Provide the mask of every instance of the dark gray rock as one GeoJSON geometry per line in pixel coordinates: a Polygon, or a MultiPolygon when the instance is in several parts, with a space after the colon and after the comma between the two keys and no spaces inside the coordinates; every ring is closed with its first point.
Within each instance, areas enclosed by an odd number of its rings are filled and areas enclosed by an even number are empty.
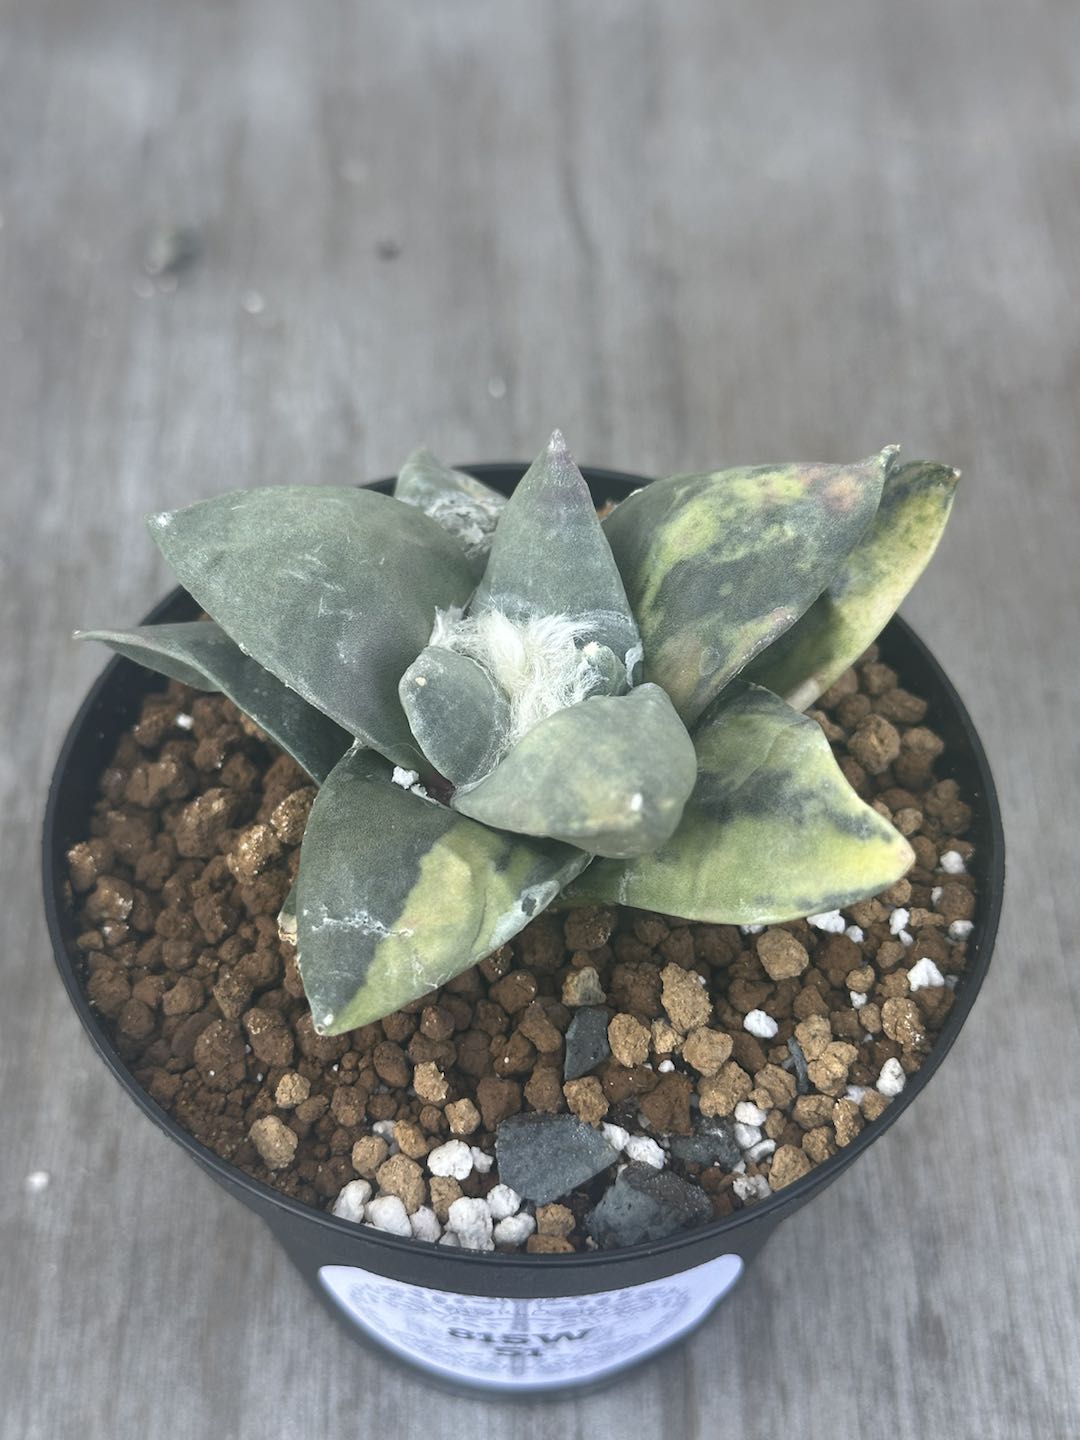
{"type": "Polygon", "coordinates": [[[607,1008],[593,1006],[577,1010],[566,1032],[565,1045],[564,1080],[569,1081],[580,1077],[592,1071],[611,1055],[608,1039],[608,1026],[612,1014],[607,1008]]]}
{"type": "Polygon", "coordinates": [[[569,1114],[526,1113],[507,1118],[498,1128],[496,1136],[496,1156],[500,1181],[535,1203],[544,1204],[557,1199],[590,1180],[618,1159],[618,1153],[596,1129],[569,1114]]]}
{"type": "Polygon", "coordinates": [[[670,1145],[671,1153],[680,1161],[706,1166],[716,1164],[726,1171],[732,1170],[743,1158],[741,1151],[735,1139],[733,1121],[727,1117],[707,1117],[699,1114],[696,1118],[693,1135],[672,1137],[670,1145]]]}
{"type": "Polygon", "coordinates": [[[810,1088],[806,1055],[797,1039],[790,1037],[786,1043],[793,1063],[792,1067],[796,1078],[797,1092],[801,1094],[808,1094],[810,1088]]]}
{"type": "Polygon", "coordinates": [[[662,1239],[675,1233],[704,1223],[712,1217],[712,1205],[702,1190],[672,1174],[641,1163],[631,1163],[624,1168],[598,1204],[585,1219],[588,1232],[601,1248],[608,1249],[662,1239]]]}

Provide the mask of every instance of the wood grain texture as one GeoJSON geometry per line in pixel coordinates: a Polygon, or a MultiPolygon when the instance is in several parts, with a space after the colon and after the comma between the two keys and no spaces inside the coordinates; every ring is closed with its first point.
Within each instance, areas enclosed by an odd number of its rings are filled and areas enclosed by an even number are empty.
{"type": "Polygon", "coordinates": [[[1080,1434],[1076,1075],[1080,909],[1072,819],[1078,808],[1080,346],[1080,8],[1053,0],[911,0],[905,4],[602,0],[369,0],[184,0],[4,0],[0,5],[0,559],[5,639],[0,654],[0,865],[4,896],[0,1230],[7,1324],[0,1352],[0,1433],[8,1440],[236,1440],[285,1434],[456,1437],[488,1426],[516,1437],[770,1435],[1071,1440],[1080,1434]],[[554,1405],[495,1406],[443,1398],[353,1346],[328,1320],[256,1222],[138,1116],[90,1052],[55,980],[38,899],[36,838],[46,784],[63,730],[102,658],[65,640],[74,625],[133,623],[168,583],[138,517],[243,483],[339,482],[391,470],[422,439],[452,460],[532,456],[558,424],[582,461],[652,472],[779,458],[851,459],[893,441],[965,469],[951,533],[907,611],[967,697],[997,770],[1011,851],[1010,893],[993,973],[967,1030],[929,1093],[844,1180],[784,1226],[738,1293],[690,1342],[604,1394],[554,1405]],[[163,221],[198,225],[204,252],[171,293],[147,282],[139,266],[147,235],[163,221]],[[35,1169],[53,1176],[43,1194],[23,1186],[35,1169]]]}

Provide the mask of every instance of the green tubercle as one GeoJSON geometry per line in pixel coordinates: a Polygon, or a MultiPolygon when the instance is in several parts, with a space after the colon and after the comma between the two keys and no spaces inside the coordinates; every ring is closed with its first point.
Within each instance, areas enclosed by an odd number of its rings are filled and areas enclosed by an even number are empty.
{"type": "Polygon", "coordinates": [[[797,709],[806,709],[858,658],[884,628],[935,552],[952,508],[959,472],[934,462],[919,461],[894,468],[887,477],[878,513],[867,535],[854,548],[826,590],[798,622],[750,664],[743,676],[781,694],[797,709]]]}
{"type": "Polygon", "coordinates": [[[872,522],[896,447],[890,447],[879,455],[852,465],[793,464],[736,469],[709,474],[678,476],[651,483],[619,505],[603,524],[645,643],[645,678],[666,688],[683,720],[691,725],[737,672],[796,621],[821,593],[872,522]]]}
{"type": "Polygon", "coordinates": [[[625,904],[697,921],[736,924],[772,923],[838,908],[876,894],[903,875],[915,860],[909,844],[887,821],[857,796],[842,774],[820,727],[767,690],[736,680],[700,724],[695,739],[699,777],[677,832],[655,852],[627,862],[598,860],[572,888],[575,901],[625,904]]]}

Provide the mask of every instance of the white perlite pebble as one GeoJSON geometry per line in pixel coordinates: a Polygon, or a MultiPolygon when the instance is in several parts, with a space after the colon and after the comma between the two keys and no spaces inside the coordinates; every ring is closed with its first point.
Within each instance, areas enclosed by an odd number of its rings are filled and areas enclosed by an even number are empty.
{"type": "Polygon", "coordinates": [[[604,1123],[601,1128],[605,1139],[617,1151],[625,1150],[630,1137],[626,1129],[611,1123],[604,1123]]]}
{"type": "Polygon", "coordinates": [[[403,1202],[399,1197],[391,1195],[383,1195],[369,1202],[366,1208],[365,1217],[366,1223],[374,1228],[404,1237],[412,1238],[412,1227],[403,1202]]]}
{"type": "Polygon", "coordinates": [[[741,1101],[735,1106],[734,1115],[735,1120],[743,1125],[760,1126],[764,1124],[767,1118],[767,1111],[750,1101],[741,1101]]]}
{"type": "Polygon", "coordinates": [[[856,944],[861,944],[865,938],[863,929],[857,925],[851,925],[846,928],[844,934],[856,944]]]}
{"type": "Polygon", "coordinates": [[[519,1213],[500,1219],[494,1228],[493,1238],[496,1245],[522,1245],[536,1229],[536,1219],[528,1213],[519,1213]]]}
{"type": "Polygon", "coordinates": [[[914,938],[909,931],[905,929],[901,929],[899,932],[898,937],[903,945],[907,947],[911,946],[914,942],[914,938]]]}
{"type": "Polygon", "coordinates": [[[892,910],[889,920],[889,928],[892,935],[896,936],[906,929],[910,919],[910,910],[900,907],[892,910]]]}
{"type": "Polygon", "coordinates": [[[753,1009],[744,1017],[743,1026],[748,1032],[760,1039],[773,1039],[778,1032],[778,1022],[760,1009],[753,1009]]]}
{"type": "Polygon", "coordinates": [[[943,886],[936,886],[931,891],[931,903],[935,906],[937,905],[943,893],[943,886]]]}
{"type": "Polygon", "coordinates": [[[943,987],[945,983],[944,978],[938,967],[933,960],[928,957],[922,957],[907,973],[909,987],[912,992],[925,988],[936,988],[943,987]]]}
{"type": "Polygon", "coordinates": [[[658,1143],[649,1137],[639,1136],[633,1136],[628,1138],[624,1149],[630,1160],[649,1165],[660,1170],[664,1167],[666,1158],[664,1152],[658,1143]]]}
{"type": "Polygon", "coordinates": [[[853,1009],[858,1010],[868,1003],[868,992],[849,991],[849,995],[853,1009]]]}
{"type": "Polygon", "coordinates": [[[876,1088],[881,1094],[891,1098],[900,1094],[906,1083],[906,1075],[898,1059],[890,1058],[883,1065],[876,1084],[876,1088]]]}
{"type": "Polygon", "coordinates": [[[490,1172],[494,1163],[494,1157],[487,1154],[475,1146],[470,1148],[470,1152],[474,1168],[480,1174],[486,1174],[490,1172]]]}
{"type": "Polygon", "coordinates": [[[674,1062],[669,1059],[661,1061],[657,1066],[658,1073],[671,1073],[675,1070],[674,1062]]]}
{"type": "Polygon", "coordinates": [[[464,1248],[475,1250],[490,1250],[494,1248],[492,1218],[485,1200],[466,1197],[461,1197],[451,1203],[448,1212],[448,1226],[458,1237],[460,1245],[464,1248]]]}
{"type": "Polygon", "coordinates": [[[747,1150],[758,1143],[763,1136],[760,1127],[736,1122],[733,1127],[733,1134],[736,1142],[743,1151],[747,1150]]]}
{"type": "Polygon", "coordinates": [[[396,1122],[392,1120],[376,1121],[372,1127],[373,1133],[386,1141],[390,1149],[391,1154],[396,1153],[398,1148],[395,1138],[396,1122]]]}
{"type": "Polygon", "coordinates": [[[441,1177],[451,1177],[458,1180],[465,1179],[473,1170],[473,1150],[462,1140],[450,1140],[430,1152],[427,1157],[427,1166],[432,1174],[441,1177]]]}
{"type": "Polygon", "coordinates": [[[845,1096],[857,1105],[861,1105],[862,1101],[867,1093],[866,1088],[859,1085],[851,1084],[846,1087],[845,1096]]]}
{"type": "Polygon", "coordinates": [[[392,783],[408,790],[418,782],[420,773],[395,765],[392,775],[392,783]]]}
{"type": "Polygon", "coordinates": [[[966,867],[964,859],[958,851],[949,850],[941,854],[939,868],[947,874],[954,875],[965,873],[966,867]]]}
{"type": "Polygon", "coordinates": [[[438,1241],[442,1234],[442,1227],[433,1210],[426,1206],[421,1206],[409,1216],[413,1238],[431,1243],[438,1241]]]}
{"type": "Polygon", "coordinates": [[[372,1186],[367,1180],[357,1179],[345,1185],[339,1193],[332,1206],[332,1215],[358,1224],[364,1217],[365,1206],[372,1196],[372,1186]]]}
{"type": "Polygon", "coordinates": [[[185,713],[181,713],[176,716],[175,723],[177,727],[189,732],[193,726],[193,717],[189,714],[185,713]]]}
{"type": "Polygon", "coordinates": [[[514,1215],[520,1210],[521,1198],[519,1194],[509,1186],[502,1184],[498,1184],[486,1195],[486,1202],[492,1219],[497,1222],[505,1219],[514,1215]]]}
{"type": "Polygon", "coordinates": [[[843,933],[847,927],[847,922],[838,910],[807,916],[808,923],[815,928],[831,933],[843,933]]]}
{"type": "Polygon", "coordinates": [[[460,1242],[459,1238],[455,1232],[448,1230],[441,1237],[438,1241],[438,1245],[449,1247],[460,1247],[460,1242]]]}
{"type": "Polygon", "coordinates": [[[773,1139],[765,1137],[745,1152],[747,1160],[753,1163],[759,1163],[773,1154],[776,1149],[776,1143],[773,1139]]]}
{"type": "Polygon", "coordinates": [[[969,920],[955,920],[948,925],[948,934],[950,938],[955,941],[960,941],[965,939],[972,933],[974,926],[973,922],[969,920]]]}
{"type": "Polygon", "coordinates": [[[770,1195],[770,1188],[767,1178],[761,1175],[753,1176],[739,1175],[733,1183],[734,1193],[745,1203],[766,1198],[770,1195]]]}
{"type": "Polygon", "coordinates": [[[739,926],[741,934],[746,935],[754,935],[762,932],[765,928],[763,924],[748,924],[739,926]]]}

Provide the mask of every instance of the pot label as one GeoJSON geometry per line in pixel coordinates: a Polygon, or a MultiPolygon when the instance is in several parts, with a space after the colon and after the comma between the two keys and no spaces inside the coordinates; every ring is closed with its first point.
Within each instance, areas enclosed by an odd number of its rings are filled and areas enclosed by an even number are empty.
{"type": "Polygon", "coordinates": [[[642,1285],[575,1296],[526,1300],[464,1295],[420,1287],[347,1266],[323,1266],[319,1272],[322,1284],[363,1332],[405,1359],[438,1376],[498,1390],[539,1389],[576,1384],[606,1376],[678,1339],[696,1325],[733,1286],[744,1267],[738,1255],[726,1254],[693,1269],[642,1285]]]}

